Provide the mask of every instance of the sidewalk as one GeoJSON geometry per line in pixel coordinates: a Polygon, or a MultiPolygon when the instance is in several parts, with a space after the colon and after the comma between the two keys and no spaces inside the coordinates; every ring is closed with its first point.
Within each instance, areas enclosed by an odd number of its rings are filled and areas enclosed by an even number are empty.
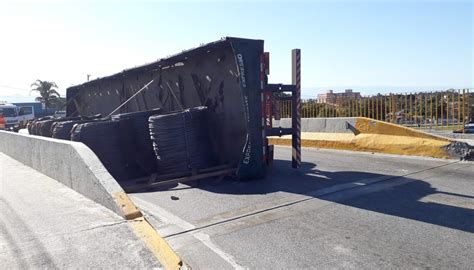
{"type": "Polygon", "coordinates": [[[142,242],[134,234],[125,220],[103,206],[99,205],[56,181],[20,163],[0,152],[0,259],[3,269],[48,268],[48,269],[81,268],[161,268],[160,264],[142,242]]]}

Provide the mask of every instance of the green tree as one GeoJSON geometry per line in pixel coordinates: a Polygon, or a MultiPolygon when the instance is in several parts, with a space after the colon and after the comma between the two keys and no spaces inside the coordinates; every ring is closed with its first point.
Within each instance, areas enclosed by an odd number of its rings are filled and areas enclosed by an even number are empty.
{"type": "Polygon", "coordinates": [[[40,102],[44,104],[46,109],[47,108],[57,108],[61,100],[60,94],[57,91],[58,86],[53,82],[47,81],[37,80],[32,84],[31,85],[32,89],[30,90],[33,91],[38,92],[40,96],[36,97],[36,99],[35,100],[40,102]]]}

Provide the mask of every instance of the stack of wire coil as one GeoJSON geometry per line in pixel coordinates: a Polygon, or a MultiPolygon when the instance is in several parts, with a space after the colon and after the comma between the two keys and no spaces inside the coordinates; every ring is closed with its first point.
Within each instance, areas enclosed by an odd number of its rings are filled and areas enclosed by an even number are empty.
{"type": "Polygon", "coordinates": [[[76,120],[80,120],[82,118],[78,117],[62,117],[64,118],[59,118],[52,121],[48,132],[46,136],[49,137],[53,137],[53,133],[55,126],[59,123],[66,121],[76,120]]]}
{"type": "Polygon", "coordinates": [[[189,109],[179,112],[174,112],[158,115],[150,116],[149,123],[150,134],[157,160],[157,171],[159,175],[188,172],[211,167],[215,165],[208,133],[208,126],[206,117],[207,107],[203,106],[189,109]]]}
{"type": "Polygon", "coordinates": [[[51,120],[46,120],[42,121],[40,125],[39,126],[39,135],[46,137],[51,137],[51,128],[54,122],[61,120],[59,119],[49,119],[51,120]]]}
{"type": "Polygon", "coordinates": [[[44,122],[50,120],[54,119],[54,117],[52,116],[45,116],[47,117],[43,117],[36,120],[31,123],[30,134],[33,135],[41,135],[40,132],[42,126],[44,122]]]}
{"type": "Polygon", "coordinates": [[[53,124],[51,133],[53,138],[66,140],[70,140],[71,138],[71,132],[74,125],[79,124],[85,123],[93,121],[94,120],[67,120],[65,121],[61,121],[54,124],[53,124]]]}
{"type": "Polygon", "coordinates": [[[156,159],[149,133],[148,122],[148,117],[161,113],[160,107],[152,110],[113,115],[112,120],[123,123],[122,127],[120,131],[125,138],[131,138],[132,143],[125,144],[123,145],[129,163],[132,167],[132,164],[138,167],[136,178],[137,177],[149,175],[156,172],[156,159]]]}
{"type": "Polygon", "coordinates": [[[130,176],[126,161],[122,151],[122,143],[119,132],[119,121],[92,121],[94,122],[82,123],[75,125],[71,133],[71,140],[81,142],[88,146],[97,156],[104,166],[117,181],[129,179],[130,176]]]}

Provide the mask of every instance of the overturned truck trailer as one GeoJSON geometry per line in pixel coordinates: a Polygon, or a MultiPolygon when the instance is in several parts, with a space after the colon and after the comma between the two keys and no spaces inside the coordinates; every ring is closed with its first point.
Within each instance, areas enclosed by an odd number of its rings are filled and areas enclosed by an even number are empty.
{"type": "Polygon", "coordinates": [[[263,107],[263,91],[267,83],[267,77],[264,71],[265,61],[263,40],[256,40],[237,38],[224,38],[218,41],[201,46],[152,63],[125,70],[119,73],[84,83],[67,89],[67,116],[86,115],[134,112],[159,108],[165,111],[175,111],[197,106],[208,106],[209,131],[213,150],[220,164],[227,164],[236,169],[239,178],[259,178],[265,175],[267,144],[265,129],[263,107]],[[115,112],[116,108],[132,97],[132,99],[115,112]],[[134,96],[144,85],[148,85],[145,90],[134,96]]]}

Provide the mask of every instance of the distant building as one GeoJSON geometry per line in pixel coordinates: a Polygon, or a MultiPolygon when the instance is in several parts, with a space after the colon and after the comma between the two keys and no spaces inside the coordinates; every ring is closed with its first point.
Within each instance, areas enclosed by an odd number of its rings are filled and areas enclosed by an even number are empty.
{"type": "Polygon", "coordinates": [[[340,93],[336,93],[335,94],[333,90],[328,90],[326,93],[322,94],[318,94],[317,101],[319,103],[337,104],[345,100],[352,99],[356,99],[361,98],[361,96],[360,92],[355,92],[354,93],[352,89],[346,89],[344,92],[340,93]]]}

